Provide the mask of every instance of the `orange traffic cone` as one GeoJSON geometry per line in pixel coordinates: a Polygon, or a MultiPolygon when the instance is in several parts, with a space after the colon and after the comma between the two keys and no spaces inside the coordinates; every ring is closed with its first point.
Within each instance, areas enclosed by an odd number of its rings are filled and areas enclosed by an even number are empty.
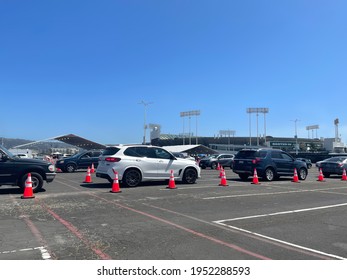
{"type": "Polygon", "coordinates": [[[221,180],[219,186],[228,186],[227,182],[226,177],[225,171],[223,169],[222,174],[221,180]]]}
{"type": "Polygon", "coordinates": [[[297,172],[297,170],[298,169],[294,168],[294,174],[292,182],[296,183],[300,183],[299,180],[297,172]]]}
{"type": "Polygon", "coordinates": [[[114,193],[119,193],[121,192],[119,182],[118,176],[118,172],[116,171],[114,171],[114,175],[115,174],[112,186],[112,190],[109,192],[114,193]]]}
{"type": "Polygon", "coordinates": [[[256,168],[255,170],[254,168],[254,173],[252,183],[250,184],[260,184],[259,181],[257,174],[256,168]]]}
{"type": "Polygon", "coordinates": [[[321,167],[320,169],[318,179],[317,181],[324,182],[325,181],[324,178],[321,167]]]}
{"type": "Polygon", "coordinates": [[[176,187],[174,177],[174,172],[172,169],[170,175],[169,183],[167,188],[170,189],[176,189],[176,187]]]}
{"type": "Polygon", "coordinates": [[[342,177],[341,181],[342,180],[343,181],[347,181],[347,177],[346,170],[344,167],[342,177]]]}
{"type": "Polygon", "coordinates": [[[33,194],[32,184],[31,173],[28,173],[28,176],[26,181],[25,182],[25,186],[23,195],[20,197],[23,199],[34,198],[35,196],[33,194]]]}
{"type": "Polygon", "coordinates": [[[218,170],[218,172],[221,168],[220,163],[218,163],[216,170],[218,170]]]}
{"type": "Polygon", "coordinates": [[[92,163],[91,169],[91,173],[94,173],[95,171],[94,164],[92,163]]]}
{"type": "Polygon", "coordinates": [[[92,179],[91,176],[90,167],[88,167],[87,171],[87,175],[86,175],[84,183],[92,183],[92,179]]]}
{"type": "Polygon", "coordinates": [[[220,170],[219,178],[222,178],[223,176],[224,170],[222,166],[221,165],[220,170]]]}

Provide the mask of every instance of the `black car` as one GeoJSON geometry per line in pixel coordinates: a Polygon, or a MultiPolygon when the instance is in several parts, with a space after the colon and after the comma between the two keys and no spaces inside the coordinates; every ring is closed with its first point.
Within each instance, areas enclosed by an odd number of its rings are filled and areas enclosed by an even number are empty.
{"type": "Polygon", "coordinates": [[[233,154],[215,154],[217,155],[213,155],[205,157],[200,160],[199,165],[202,169],[206,169],[208,167],[212,169],[216,169],[218,165],[225,167],[229,167],[232,168],[234,156],[233,154]]]}
{"type": "Polygon", "coordinates": [[[31,173],[32,184],[33,192],[37,192],[41,190],[45,180],[48,184],[53,181],[56,175],[54,165],[50,163],[46,162],[42,160],[26,158],[22,158],[15,156],[4,147],[0,144],[0,185],[6,185],[19,186],[23,191],[25,187],[25,182],[28,176],[28,173],[31,173]]]}
{"type": "Polygon", "coordinates": [[[271,180],[277,179],[281,176],[293,176],[295,168],[297,170],[298,178],[301,180],[305,180],[308,174],[308,170],[305,162],[295,159],[290,155],[282,150],[276,149],[261,148],[259,149],[244,149],[240,151],[235,155],[233,167],[233,172],[239,175],[242,180],[246,180],[249,176],[253,176],[255,168],[258,176],[268,181],[273,181],[271,180]]]}
{"type": "Polygon", "coordinates": [[[91,168],[93,163],[95,169],[96,167],[97,169],[99,156],[102,154],[102,150],[91,150],[87,151],[81,152],[70,157],[64,158],[57,161],[55,165],[57,169],[58,168],[62,170],[62,172],[66,172],[71,173],[79,169],[86,169],[89,167],[91,168]]]}
{"type": "Polygon", "coordinates": [[[344,168],[346,171],[347,167],[347,156],[335,156],[337,157],[332,157],[325,160],[320,163],[320,170],[321,168],[323,175],[327,178],[331,176],[329,175],[342,175],[344,168]]]}
{"type": "Polygon", "coordinates": [[[312,163],[310,159],[304,158],[297,158],[295,159],[300,160],[306,162],[307,167],[309,170],[312,166],[312,163]]]}

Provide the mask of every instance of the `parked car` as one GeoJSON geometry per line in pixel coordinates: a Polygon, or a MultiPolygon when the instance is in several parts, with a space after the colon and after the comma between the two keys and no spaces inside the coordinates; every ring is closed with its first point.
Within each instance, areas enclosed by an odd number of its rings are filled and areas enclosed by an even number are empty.
{"type": "Polygon", "coordinates": [[[306,162],[307,167],[309,170],[312,166],[312,163],[310,159],[304,158],[297,158],[295,159],[300,160],[306,162]]]}
{"type": "Polygon", "coordinates": [[[0,185],[8,185],[17,186],[24,190],[25,186],[25,182],[28,176],[28,173],[31,173],[32,183],[33,192],[38,192],[43,188],[44,180],[48,183],[52,182],[56,176],[55,169],[54,165],[38,159],[22,158],[15,156],[4,147],[0,144],[0,185]]]}
{"type": "Polygon", "coordinates": [[[227,167],[232,168],[234,156],[233,154],[215,154],[217,155],[213,155],[205,157],[204,157],[200,160],[199,165],[202,169],[206,169],[208,167],[212,169],[216,169],[218,165],[223,166],[223,168],[227,167]]]}
{"type": "Polygon", "coordinates": [[[277,179],[281,176],[293,176],[295,168],[297,170],[298,178],[301,180],[305,180],[308,174],[308,170],[305,162],[298,160],[294,159],[291,155],[281,150],[277,149],[259,148],[261,149],[244,149],[240,151],[235,155],[233,167],[233,172],[239,175],[242,180],[246,180],[250,176],[254,175],[254,169],[256,169],[258,176],[268,181],[273,181],[271,180],[277,179]]]}
{"type": "Polygon", "coordinates": [[[332,157],[320,162],[320,170],[321,168],[323,174],[325,178],[331,177],[329,176],[333,174],[336,175],[342,175],[343,173],[343,169],[347,169],[347,156],[340,156],[342,157],[336,156],[337,157],[332,157]]]}
{"type": "Polygon", "coordinates": [[[173,169],[174,179],[189,184],[193,184],[200,176],[200,169],[196,162],[188,159],[177,158],[171,153],[161,147],[140,145],[134,145],[130,146],[114,146],[105,148],[105,149],[99,159],[99,164],[96,171],[96,177],[104,178],[111,182],[114,180],[114,171],[118,172],[119,181],[126,186],[133,187],[137,186],[144,181],[153,181],[169,179],[171,170],[173,169]]]}
{"type": "Polygon", "coordinates": [[[93,163],[95,169],[96,167],[97,169],[99,155],[100,156],[102,154],[102,150],[90,150],[82,152],[81,152],[70,157],[65,158],[58,160],[57,161],[55,165],[58,168],[62,170],[62,172],[66,172],[70,173],[74,172],[79,169],[85,169],[92,166],[93,163]]]}

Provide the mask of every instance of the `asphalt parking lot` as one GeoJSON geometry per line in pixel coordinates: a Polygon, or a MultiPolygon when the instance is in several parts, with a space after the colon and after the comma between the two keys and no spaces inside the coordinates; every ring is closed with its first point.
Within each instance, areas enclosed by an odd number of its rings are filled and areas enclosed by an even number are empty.
{"type": "Polygon", "coordinates": [[[228,186],[220,186],[219,171],[207,169],[202,171],[202,176],[195,185],[187,185],[176,182],[176,189],[167,189],[168,182],[147,183],[135,188],[121,188],[122,193],[111,193],[111,184],[92,175],[92,183],[84,183],[85,171],[70,173],[58,173],[54,181],[45,185],[45,191],[36,194],[34,199],[20,199],[22,194],[17,188],[1,186],[0,191],[0,242],[0,260],[35,260],[46,259],[69,260],[98,260],[103,259],[138,260],[332,260],[347,258],[346,214],[347,210],[347,181],[342,181],[341,177],[331,177],[322,182],[317,182],[318,170],[311,168],[307,179],[298,183],[291,182],[291,178],[285,178],[272,182],[265,182],[261,180],[259,185],[251,184],[252,180],[243,183],[229,168],[226,172],[228,186]]]}

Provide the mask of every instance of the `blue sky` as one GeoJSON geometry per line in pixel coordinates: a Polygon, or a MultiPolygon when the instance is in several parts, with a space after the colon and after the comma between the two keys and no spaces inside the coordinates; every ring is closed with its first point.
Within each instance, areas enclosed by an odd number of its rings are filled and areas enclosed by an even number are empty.
{"type": "MultiPolygon", "coordinates": [[[[267,107],[270,111],[266,116],[267,135],[291,137],[295,134],[295,119],[299,137],[307,137],[306,125],[319,125],[318,137],[335,137],[334,119],[340,119],[339,131],[343,141],[347,142],[346,94],[347,90],[346,68],[347,62],[347,2],[342,0],[323,1],[319,0],[247,0],[94,0],[0,0],[0,88],[1,104],[0,137],[19,138],[38,140],[69,133],[73,133],[100,143],[128,143],[141,142],[143,137],[144,107],[140,101],[151,102],[147,107],[147,122],[161,124],[163,133],[179,134],[183,132],[183,121],[179,112],[200,110],[201,114],[198,118],[198,134],[202,136],[214,136],[221,130],[236,130],[236,136],[249,136],[249,117],[246,108],[267,107]]],[[[256,116],[252,114],[252,135],[256,135],[256,116]]],[[[259,134],[264,133],[262,115],[259,119],[259,134]]],[[[192,133],[196,131],[194,118],[191,122],[192,133]]],[[[184,129],[188,131],[188,118],[184,129]]]]}

